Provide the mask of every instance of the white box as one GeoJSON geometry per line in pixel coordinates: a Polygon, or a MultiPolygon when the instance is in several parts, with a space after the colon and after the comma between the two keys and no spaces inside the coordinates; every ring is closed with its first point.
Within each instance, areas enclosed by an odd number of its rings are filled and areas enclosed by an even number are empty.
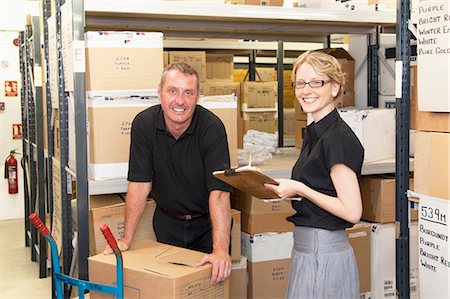
{"type": "Polygon", "coordinates": [[[368,162],[373,161],[395,158],[395,148],[396,140],[395,136],[396,128],[395,109],[365,109],[361,110],[357,109],[352,110],[342,109],[338,109],[339,113],[343,120],[347,123],[357,136],[363,146],[365,151],[363,160],[368,162]]]}
{"type": "Polygon", "coordinates": [[[244,232],[241,232],[242,255],[246,256],[249,262],[253,263],[267,261],[283,259],[289,259],[291,256],[293,245],[293,232],[274,233],[248,234],[244,232]]]}
{"type": "MultiPolygon", "coordinates": [[[[371,290],[372,298],[394,298],[396,293],[396,250],[395,227],[394,223],[381,224],[377,223],[373,223],[371,227],[371,290]]],[[[417,298],[418,296],[418,253],[417,245],[418,241],[417,236],[417,222],[412,222],[410,226],[410,277],[413,277],[410,281],[410,292],[411,298],[417,298]]]]}

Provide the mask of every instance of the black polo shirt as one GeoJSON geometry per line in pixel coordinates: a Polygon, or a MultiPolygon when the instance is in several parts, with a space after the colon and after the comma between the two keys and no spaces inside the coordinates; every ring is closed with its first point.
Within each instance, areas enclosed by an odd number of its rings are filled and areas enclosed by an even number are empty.
{"type": "Polygon", "coordinates": [[[230,167],[230,160],[226,133],[224,125],[218,117],[208,110],[197,104],[191,124],[177,141],[166,129],[161,105],[157,105],[144,110],[136,116],[132,124],[128,180],[134,182],[152,182],[152,196],[160,207],[172,213],[181,214],[190,214],[205,213],[209,212],[208,203],[209,193],[213,190],[232,191],[230,186],[217,179],[212,175],[213,171],[225,169],[230,167]]]}
{"type": "MultiPolygon", "coordinates": [[[[336,109],[335,109],[318,122],[310,124],[306,129],[306,133],[299,158],[293,168],[292,173],[292,179],[300,181],[315,190],[330,196],[337,196],[330,174],[332,166],[339,163],[343,163],[350,168],[360,177],[364,154],[364,150],[360,142],[352,130],[342,119],[339,115],[336,109]]],[[[292,201],[292,206],[296,210],[296,214],[288,218],[288,220],[299,226],[304,226],[335,230],[344,229],[352,226],[353,224],[333,215],[319,207],[305,198],[301,201],[292,201]]]]}

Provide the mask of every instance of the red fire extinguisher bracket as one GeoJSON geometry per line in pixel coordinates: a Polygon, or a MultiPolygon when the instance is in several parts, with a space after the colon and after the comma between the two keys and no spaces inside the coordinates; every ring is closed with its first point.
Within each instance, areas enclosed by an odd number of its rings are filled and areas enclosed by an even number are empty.
{"type": "Polygon", "coordinates": [[[11,150],[9,156],[6,158],[5,163],[5,176],[8,180],[8,193],[11,194],[17,194],[18,192],[18,169],[17,164],[18,166],[17,160],[16,160],[14,155],[17,154],[16,150],[11,150]]]}

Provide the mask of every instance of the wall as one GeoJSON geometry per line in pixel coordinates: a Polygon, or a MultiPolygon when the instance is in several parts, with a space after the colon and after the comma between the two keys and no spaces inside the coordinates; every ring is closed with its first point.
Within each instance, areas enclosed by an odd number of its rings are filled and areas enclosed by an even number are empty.
{"type": "MultiPolygon", "coordinates": [[[[23,171],[19,165],[19,172],[18,176],[19,182],[19,193],[12,195],[8,194],[8,187],[7,180],[3,178],[4,170],[4,162],[10,150],[17,148],[20,153],[22,153],[22,140],[13,140],[12,135],[12,124],[21,124],[21,106],[20,98],[21,78],[19,64],[19,48],[13,44],[13,40],[18,38],[18,31],[23,30],[26,18],[26,14],[31,13],[38,16],[38,1],[7,1],[1,0],[0,3],[0,101],[5,103],[5,110],[0,112],[0,158],[2,163],[0,163],[0,220],[23,218],[24,214],[23,171]],[[5,81],[17,81],[18,85],[18,96],[6,96],[5,91],[5,81]]],[[[16,157],[19,163],[21,156],[16,157]]]]}

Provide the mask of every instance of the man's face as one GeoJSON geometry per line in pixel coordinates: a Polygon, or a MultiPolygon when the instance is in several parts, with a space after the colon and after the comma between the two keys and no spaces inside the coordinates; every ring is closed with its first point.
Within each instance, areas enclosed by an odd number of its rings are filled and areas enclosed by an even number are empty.
{"type": "Polygon", "coordinates": [[[167,73],[164,85],[158,87],[158,94],[164,114],[166,126],[171,133],[174,130],[187,129],[192,119],[198,99],[197,80],[194,75],[189,75],[187,76],[177,70],[172,70],[167,73]]]}

